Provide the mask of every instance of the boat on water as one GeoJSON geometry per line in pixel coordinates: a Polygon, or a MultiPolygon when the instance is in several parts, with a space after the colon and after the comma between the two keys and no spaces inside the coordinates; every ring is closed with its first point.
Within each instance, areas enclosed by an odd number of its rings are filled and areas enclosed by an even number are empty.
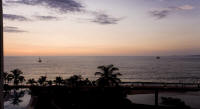
{"type": "Polygon", "coordinates": [[[158,57],[157,55],[156,59],[160,59],[159,55],[158,57]]]}
{"type": "Polygon", "coordinates": [[[38,61],[40,64],[42,62],[41,58],[39,58],[38,61]]]}

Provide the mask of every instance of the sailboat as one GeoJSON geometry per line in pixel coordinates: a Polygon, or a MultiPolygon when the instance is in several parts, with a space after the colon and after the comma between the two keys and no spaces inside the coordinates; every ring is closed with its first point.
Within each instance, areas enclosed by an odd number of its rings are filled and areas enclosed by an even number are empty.
{"type": "Polygon", "coordinates": [[[158,57],[157,55],[156,59],[160,59],[159,55],[158,57]]]}
{"type": "Polygon", "coordinates": [[[38,62],[41,63],[42,61],[40,57],[39,56],[38,62]]]}

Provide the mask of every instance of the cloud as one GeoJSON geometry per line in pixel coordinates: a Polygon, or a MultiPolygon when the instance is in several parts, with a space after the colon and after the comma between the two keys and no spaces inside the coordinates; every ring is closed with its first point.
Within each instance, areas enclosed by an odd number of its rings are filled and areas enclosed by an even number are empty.
{"type": "Polygon", "coordinates": [[[118,18],[112,17],[104,13],[95,13],[94,12],[95,18],[91,20],[91,22],[95,22],[96,23],[105,25],[108,24],[116,24],[123,18],[118,18]]]}
{"type": "Polygon", "coordinates": [[[3,18],[8,20],[17,21],[29,21],[29,19],[25,17],[20,15],[8,14],[3,14],[3,18]]]}
{"type": "Polygon", "coordinates": [[[184,10],[191,10],[195,8],[196,7],[194,7],[190,5],[184,5],[176,8],[179,8],[177,9],[184,10]]]}
{"type": "Polygon", "coordinates": [[[4,32],[15,33],[19,33],[26,32],[28,31],[21,30],[17,27],[9,26],[5,26],[4,28],[4,32]]]}
{"type": "MultiPolygon", "coordinates": [[[[105,24],[116,24],[123,18],[116,18],[104,13],[93,12],[85,9],[85,8],[82,3],[77,1],[78,0],[7,0],[6,3],[10,5],[11,4],[29,5],[30,6],[42,6],[46,8],[50,9],[54,11],[58,11],[60,13],[58,14],[63,14],[71,12],[83,12],[85,14],[91,14],[92,12],[92,17],[94,17],[94,19],[90,19],[90,21],[95,23],[107,25],[105,24]]],[[[51,20],[60,20],[55,16],[36,16],[38,15],[34,16],[36,19],[37,20],[44,20],[42,21],[51,20]]],[[[20,16],[14,16],[12,17],[8,17],[11,19],[15,19],[20,16]]]]}
{"type": "Polygon", "coordinates": [[[58,20],[58,17],[52,16],[34,16],[36,19],[45,21],[48,20],[58,20]]]}
{"type": "Polygon", "coordinates": [[[164,10],[155,10],[150,12],[150,13],[152,16],[158,18],[156,19],[161,19],[166,17],[170,14],[170,10],[166,10],[168,9],[164,10]]]}
{"type": "Polygon", "coordinates": [[[48,8],[54,9],[62,13],[73,12],[77,12],[82,11],[83,7],[84,8],[82,4],[81,3],[74,0],[18,0],[16,1],[7,1],[7,3],[11,3],[22,4],[35,6],[37,5],[44,6],[48,8]]]}
{"type": "Polygon", "coordinates": [[[196,7],[194,7],[190,5],[182,5],[182,6],[168,7],[168,8],[156,10],[150,11],[150,15],[158,19],[162,19],[165,18],[173,12],[178,11],[185,11],[192,10],[196,7]]]}

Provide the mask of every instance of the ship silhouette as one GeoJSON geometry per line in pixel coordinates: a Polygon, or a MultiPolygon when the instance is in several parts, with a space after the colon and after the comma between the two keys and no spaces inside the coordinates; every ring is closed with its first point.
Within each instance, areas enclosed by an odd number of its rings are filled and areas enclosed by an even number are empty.
{"type": "Polygon", "coordinates": [[[40,57],[38,60],[39,63],[42,63],[42,61],[40,57]]]}

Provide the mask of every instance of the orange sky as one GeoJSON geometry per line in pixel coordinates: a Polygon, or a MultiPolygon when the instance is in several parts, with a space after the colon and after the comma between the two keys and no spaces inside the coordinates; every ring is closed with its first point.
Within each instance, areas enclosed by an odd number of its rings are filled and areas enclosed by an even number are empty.
{"type": "Polygon", "coordinates": [[[126,0],[123,2],[119,0],[103,0],[99,1],[95,0],[85,0],[77,3],[84,6],[84,9],[80,12],[75,12],[72,10],[66,10],[72,12],[60,13],[57,11],[63,11],[59,6],[59,2],[57,7],[53,7],[47,3],[48,8],[40,5],[32,6],[24,4],[17,4],[8,6],[4,6],[4,13],[9,14],[4,19],[4,50],[6,56],[85,56],[118,56],[163,55],[178,55],[199,54],[200,40],[199,36],[200,32],[198,29],[200,24],[199,20],[200,16],[200,9],[195,5],[200,4],[200,2],[193,0],[193,2],[165,1],[155,0],[153,3],[146,0],[126,0]],[[49,7],[54,9],[52,11],[49,7]],[[16,16],[10,16],[12,15],[18,15],[16,16]]]}

